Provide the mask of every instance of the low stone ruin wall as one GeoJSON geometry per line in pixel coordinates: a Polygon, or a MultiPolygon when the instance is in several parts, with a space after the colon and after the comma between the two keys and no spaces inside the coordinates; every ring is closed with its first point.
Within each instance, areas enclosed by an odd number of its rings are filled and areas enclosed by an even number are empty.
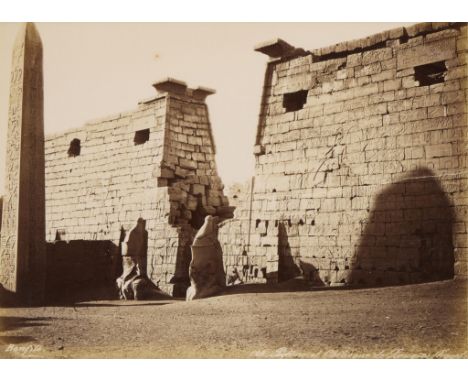
{"type": "Polygon", "coordinates": [[[46,293],[46,301],[50,303],[81,301],[97,299],[115,299],[117,295],[115,280],[121,273],[122,266],[118,248],[112,242],[103,240],[97,241],[73,240],[68,242],[64,241],[48,242],[46,247],[47,253],[46,293]]]}

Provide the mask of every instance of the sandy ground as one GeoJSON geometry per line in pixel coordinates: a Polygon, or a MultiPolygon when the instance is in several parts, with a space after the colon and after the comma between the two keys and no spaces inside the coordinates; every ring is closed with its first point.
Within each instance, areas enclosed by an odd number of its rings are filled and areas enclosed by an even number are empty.
{"type": "Polygon", "coordinates": [[[405,286],[364,289],[338,289],[295,291],[285,291],[264,286],[238,286],[226,295],[188,302],[178,300],[156,301],[100,301],[76,304],[72,306],[56,306],[36,308],[0,308],[0,357],[5,358],[245,358],[332,358],[365,357],[377,358],[426,357],[468,357],[466,279],[405,286]]]}

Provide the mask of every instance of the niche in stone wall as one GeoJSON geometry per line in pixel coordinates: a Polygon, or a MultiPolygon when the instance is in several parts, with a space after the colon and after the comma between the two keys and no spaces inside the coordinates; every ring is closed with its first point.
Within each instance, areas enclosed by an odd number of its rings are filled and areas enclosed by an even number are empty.
{"type": "Polygon", "coordinates": [[[134,143],[135,145],[139,145],[143,144],[149,140],[150,134],[150,129],[142,129],[144,130],[139,130],[135,132],[134,139],[134,143]]]}
{"type": "Polygon", "coordinates": [[[447,73],[447,68],[444,61],[440,61],[432,63],[418,66],[414,67],[415,73],[415,80],[419,82],[419,86],[426,86],[444,82],[446,73],[447,73]]]}
{"type": "Polygon", "coordinates": [[[81,143],[79,139],[75,138],[70,143],[70,145],[68,151],[68,156],[71,157],[75,157],[80,155],[81,149],[81,143]]]}
{"type": "Polygon", "coordinates": [[[303,109],[305,102],[306,104],[308,92],[307,90],[301,90],[295,92],[289,93],[285,93],[283,97],[283,106],[286,110],[286,112],[297,111],[303,109]]]}
{"type": "Polygon", "coordinates": [[[197,195],[197,205],[196,209],[192,212],[190,221],[189,222],[192,227],[197,230],[201,228],[204,223],[204,220],[207,214],[204,208],[203,207],[202,199],[201,195],[197,195]]]}

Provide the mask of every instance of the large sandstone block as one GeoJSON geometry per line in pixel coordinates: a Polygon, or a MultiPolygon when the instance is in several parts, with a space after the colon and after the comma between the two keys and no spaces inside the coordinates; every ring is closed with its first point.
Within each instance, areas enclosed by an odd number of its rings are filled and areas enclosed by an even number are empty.
{"type": "Polygon", "coordinates": [[[426,44],[408,48],[404,48],[398,51],[397,52],[397,66],[398,70],[439,61],[441,61],[453,58],[456,54],[456,40],[452,38],[448,40],[447,39],[434,41],[426,44]]]}

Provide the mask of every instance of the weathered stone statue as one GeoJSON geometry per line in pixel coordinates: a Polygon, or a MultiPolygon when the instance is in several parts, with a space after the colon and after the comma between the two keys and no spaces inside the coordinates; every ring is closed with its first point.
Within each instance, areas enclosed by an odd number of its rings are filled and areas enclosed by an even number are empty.
{"type": "Polygon", "coordinates": [[[148,233],[146,230],[146,221],[140,217],[137,222],[136,226],[132,228],[126,236],[122,244],[122,257],[123,273],[116,281],[119,292],[119,298],[127,300],[133,299],[138,300],[154,297],[158,294],[164,295],[148,278],[146,272],[148,233]]]}
{"type": "Polygon", "coordinates": [[[222,251],[218,238],[218,227],[219,217],[206,216],[203,225],[198,232],[191,247],[192,253],[192,259],[189,269],[189,274],[191,285],[187,290],[186,299],[188,301],[195,299],[202,298],[214,295],[220,292],[225,288],[226,282],[226,277],[223,266],[222,251]]]}
{"type": "Polygon", "coordinates": [[[233,267],[228,273],[227,278],[227,285],[230,286],[234,285],[243,284],[243,282],[238,270],[237,267],[233,267]]]}
{"type": "Polygon", "coordinates": [[[29,304],[41,304],[44,298],[45,276],[45,177],[44,144],[42,42],[33,22],[22,25],[14,46],[12,63],[8,121],[5,188],[0,245],[0,283],[6,292],[11,294],[18,302],[29,304]]]}

